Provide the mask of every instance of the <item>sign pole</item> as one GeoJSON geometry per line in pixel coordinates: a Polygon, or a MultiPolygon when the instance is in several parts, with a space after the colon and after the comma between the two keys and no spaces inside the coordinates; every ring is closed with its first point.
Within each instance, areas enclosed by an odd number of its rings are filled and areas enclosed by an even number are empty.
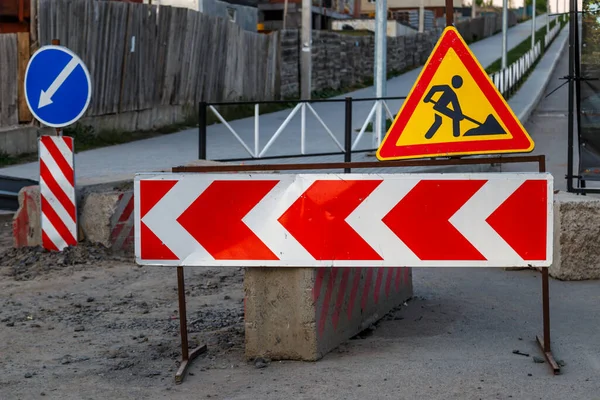
{"type": "Polygon", "coordinates": [[[446,6],[446,26],[452,26],[454,22],[454,17],[453,0],[446,0],[445,4],[446,6]]]}
{"type": "MultiPolygon", "coordinates": [[[[554,374],[556,375],[560,373],[560,367],[554,358],[551,350],[550,329],[550,317],[549,294],[549,273],[548,271],[549,267],[544,267],[541,272],[542,274],[542,291],[543,325],[543,338],[536,336],[537,341],[554,374]]],[[[540,173],[545,173],[546,171],[545,155],[540,155],[538,163],[540,173]]]]}
{"type": "MultiPolygon", "coordinates": [[[[51,42],[52,46],[53,45],[59,46],[60,44],[60,40],[58,39],[52,39],[51,42]]],[[[56,136],[62,136],[62,129],[60,128],[55,128],[56,134],[56,136]]]]}
{"type": "Polygon", "coordinates": [[[374,73],[375,77],[376,101],[376,110],[375,131],[373,137],[373,147],[379,147],[384,133],[381,132],[385,129],[385,115],[382,100],[378,100],[386,96],[386,69],[387,63],[386,59],[387,45],[387,0],[377,0],[376,5],[375,47],[375,69],[374,73]]]}
{"type": "Polygon", "coordinates": [[[507,66],[507,36],[508,22],[507,24],[508,16],[508,0],[503,0],[502,21],[502,55],[501,68],[504,70],[507,66]]]}
{"type": "Polygon", "coordinates": [[[192,361],[199,355],[207,351],[207,345],[205,344],[200,346],[189,352],[188,345],[187,314],[185,294],[184,269],[180,265],[177,269],[178,298],[180,326],[181,348],[182,355],[181,358],[181,362],[176,374],[175,379],[176,384],[182,383],[185,376],[192,361]]]}
{"type": "Polygon", "coordinates": [[[536,23],[536,14],[537,16],[536,9],[536,0],[532,0],[532,18],[531,39],[531,49],[533,50],[535,46],[536,23]]]}

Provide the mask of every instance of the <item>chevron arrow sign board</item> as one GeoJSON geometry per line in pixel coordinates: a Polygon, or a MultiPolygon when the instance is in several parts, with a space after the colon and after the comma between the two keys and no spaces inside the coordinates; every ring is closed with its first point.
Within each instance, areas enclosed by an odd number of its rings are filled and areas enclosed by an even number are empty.
{"type": "Polygon", "coordinates": [[[153,174],[143,173],[135,177],[135,239],[137,263],[145,265],[280,267],[329,267],[333,266],[362,267],[400,266],[415,267],[472,267],[549,266],[552,260],[553,217],[552,212],[553,182],[551,174],[535,173],[446,174],[249,174],[153,174]]]}

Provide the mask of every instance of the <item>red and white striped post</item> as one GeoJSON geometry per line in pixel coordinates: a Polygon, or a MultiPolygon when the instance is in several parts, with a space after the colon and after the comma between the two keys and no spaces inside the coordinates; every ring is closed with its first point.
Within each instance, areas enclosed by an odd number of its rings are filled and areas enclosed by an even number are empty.
{"type": "Polygon", "coordinates": [[[60,251],[69,246],[77,245],[77,218],[75,192],[74,156],[73,138],[66,136],[42,136],[39,141],[40,183],[42,243],[45,249],[50,250],[60,251]]]}

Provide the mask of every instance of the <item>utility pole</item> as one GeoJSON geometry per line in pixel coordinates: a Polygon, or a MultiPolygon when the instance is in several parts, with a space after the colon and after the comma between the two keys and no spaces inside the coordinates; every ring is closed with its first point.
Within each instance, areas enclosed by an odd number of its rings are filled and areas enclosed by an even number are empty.
{"type": "Polygon", "coordinates": [[[445,1],[446,21],[446,26],[453,26],[454,24],[454,15],[453,0],[447,0],[445,1]]]}
{"type": "Polygon", "coordinates": [[[502,57],[501,66],[504,70],[507,66],[507,40],[508,18],[508,0],[503,0],[502,21],[502,57]]]}
{"type": "MultiPolygon", "coordinates": [[[[375,42],[375,65],[374,69],[376,94],[376,98],[381,98],[386,96],[387,92],[386,88],[387,84],[386,70],[387,62],[386,58],[387,48],[387,0],[376,0],[376,11],[375,42]]],[[[386,127],[385,120],[385,115],[382,101],[377,100],[376,105],[376,112],[375,131],[373,137],[373,147],[378,148],[384,135],[383,131],[386,127]]]]}
{"type": "Polygon", "coordinates": [[[535,46],[535,42],[536,24],[536,0],[532,0],[532,24],[531,43],[531,48],[532,50],[535,46]]]}
{"type": "Polygon", "coordinates": [[[419,13],[419,22],[418,31],[419,33],[423,33],[424,31],[424,0],[420,0],[419,13]]]}
{"type": "Polygon", "coordinates": [[[311,82],[312,62],[311,58],[312,26],[312,19],[311,0],[302,0],[302,24],[301,39],[302,43],[301,60],[301,100],[310,100],[312,88],[311,82]]]}
{"type": "Polygon", "coordinates": [[[546,33],[549,33],[550,30],[549,25],[549,18],[550,8],[550,4],[549,0],[547,0],[546,3],[546,14],[545,18],[546,24],[546,33]]]}
{"type": "Polygon", "coordinates": [[[476,0],[472,0],[472,7],[471,14],[471,18],[476,18],[476,0]]]}

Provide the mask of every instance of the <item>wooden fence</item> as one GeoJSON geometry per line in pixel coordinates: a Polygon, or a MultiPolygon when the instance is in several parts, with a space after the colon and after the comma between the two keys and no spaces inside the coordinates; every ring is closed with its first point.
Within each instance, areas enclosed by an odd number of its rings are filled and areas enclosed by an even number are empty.
{"type": "Polygon", "coordinates": [[[91,104],[86,116],[96,116],[149,109],[160,106],[194,104],[200,101],[249,100],[261,100],[274,99],[277,95],[277,33],[267,35],[244,31],[237,25],[225,19],[205,15],[189,9],[95,0],[39,0],[38,30],[40,46],[51,44],[51,39],[59,39],[61,44],[71,49],[84,60],[92,76],[93,92],[91,104]]]}
{"type": "Polygon", "coordinates": [[[13,126],[18,124],[18,107],[17,84],[17,34],[0,34],[0,127],[5,126],[13,126]]]}

